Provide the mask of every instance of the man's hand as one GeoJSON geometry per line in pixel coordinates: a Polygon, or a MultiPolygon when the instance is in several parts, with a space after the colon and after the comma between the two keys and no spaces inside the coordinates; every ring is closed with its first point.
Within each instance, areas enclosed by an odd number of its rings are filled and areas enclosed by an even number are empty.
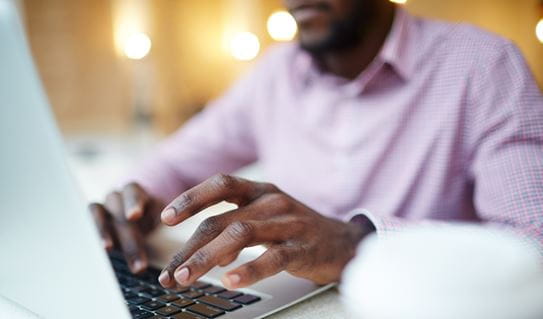
{"type": "Polygon", "coordinates": [[[148,260],[144,245],[144,235],[148,234],[155,226],[159,224],[159,214],[163,207],[158,201],[153,199],[136,183],[132,183],[125,186],[121,192],[113,192],[107,195],[106,199],[104,204],[92,203],[89,207],[101,236],[105,247],[109,251],[116,248],[123,252],[130,269],[134,273],[138,273],[144,271],[148,265],[148,260]]]}
{"type": "Polygon", "coordinates": [[[159,280],[164,287],[170,288],[178,284],[186,286],[192,283],[216,265],[224,266],[234,261],[243,248],[263,244],[269,249],[256,259],[228,272],[222,279],[224,285],[230,289],[244,287],[284,270],[296,276],[306,278],[320,284],[338,281],[345,265],[354,256],[355,248],[365,233],[358,225],[340,222],[323,216],[284,193],[272,184],[258,183],[226,175],[217,175],[183,193],[165,208],[161,216],[163,223],[171,226],[176,225],[204,209],[223,200],[239,205],[237,209],[207,219],[199,225],[197,230],[182,249],[160,275],[159,280]]]}

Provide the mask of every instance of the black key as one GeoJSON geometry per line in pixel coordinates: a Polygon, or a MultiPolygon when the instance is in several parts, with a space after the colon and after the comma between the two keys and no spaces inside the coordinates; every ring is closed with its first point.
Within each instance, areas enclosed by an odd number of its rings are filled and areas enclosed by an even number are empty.
{"type": "Polygon", "coordinates": [[[168,319],[168,317],[166,317],[159,315],[153,315],[155,316],[148,318],[151,319],[168,319]]]}
{"type": "Polygon", "coordinates": [[[121,253],[114,251],[108,253],[110,260],[111,258],[112,263],[113,261],[121,263],[125,263],[125,261],[121,253]]]}
{"type": "Polygon", "coordinates": [[[220,298],[212,296],[204,296],[199,298],[198,297],[197,301],[208,304],[227,311],[232,311],[241,307],[241,305],[239,304],[233,303],[227,300],[220,298]]]}
{"type": "Polygon", "coordinates": [[[160,274],[160,271],[156,269],[148,269],[146,275],[147,273],[147,280],[154,283],[159,283],[158,278],[160,274]]]}
{"type": "Polygon", "coordinates": [[[136,298],[131,298],[126,301],[130,304],[139,305],[144,303],[150,301],[150,299],[143,297],[134,297],[136,298]]]}
{"type": "Polygon", "coordinates": [[[180,309],[172,306],[166,306],[156,310],[157,313],[161,315],[168,316],[175,314],[181,311],[180,309]]]}
{"type": "Polygon", "coordinates": [[[155,310],[160,308],[164,306],[164,304],[160,302],[156,301],[149,301],[141,305],[143,307],[148,310],[155,310]]]}
{"type": "Polygon", "coordinates": [[[255,302],[261,300],[261,298],[260,297],[248,294],[246,294],[235,298],[234,300],[235,302],[247,305],[255,302]]]}
{"type": "Polygon", "coordinates": [[[216,294],[225,291],[225,288],[217,286],[211,285],[213,286],[208,287],[204,289],[201,290],[204,292],[210,294],[216,294]]]}
{"type": "Polygon", "coordinates": [[[189,287],[179,286],[174,287],[176,288],[168,289],[168,292],[173,293],[177,293],[177,294],[186,292],[187,291],[190,289],[189,287]]]}
{"type": "Polygon", "coordinates": [[[149,271],[145,273],[137,276],[138,279],[145,282],[153,284],[160,284],[158,280],[158,278],[159,274],[157,274],[153,273],[149,271]]]}
{"type": "Polygon", "coordinates": [[[211,286],[211,284],[205,282],[199,281],[197,281],[191,285],[192,288],[197,289],[203,289],[211,286]]]}
{"type": "Polygon", "coordinates": [[[172,294],[165,294],[159,297],[158,296],[158,300],[168,303],[178,299],[180,298],[176,295],[172,294]]]}
{"type": "Polygon", "coordinates": [[[136,286],[138,287],[133,287],[129,290],[135,293],[138,293],[143,291],[149,289],[148,287],[144,286],[136,286]]]}
{"type": "Polygon", "coordinates": [[[152,289],[147,289],[141,292],[142,293],[152,297],[157,297],[163,295],[164,295],[164,291],[160,290],[152,289]]]}
{"type": "Polygon", "coordinates": [[[121,282],[121,285],[124,287],[133,288],[139,286],[140,284],[137,280],[130,278],[125,278],[123,282],[121,282]]]}
{"type": "Polygon", "coordinates": [[[243,293],[236,291],[231,291],[227,290],[227,291],[222,292],[218,294],[218,298],[219,297],[226,299],[232,299],[237,297],[243,295],[243,293]]]}
{"type": "Polygon", "coordinates": [[[189,299],[181,298],[181,299],[171,302],[171,305],[181,308],[184,308],[193,304],[194,304],[194,301],[189,299]]]}
{"type": "Polygon", "coordinates": [[[143,310],[138,310],[131,313],[133,318],[136,319],[141,319],[148,318],[154,315],[153,314],[153,313],[143,310]]]}
{"type": "Polygon", "coordinates": [[[195,314],[194,314],[187,312],[183,312],[177,314],[172,317],[169,318],[174,319],[206,319],[202,317],[195,314]]]}
{"type": "Polygon", "coordinates": [[[118,274],[115,275],[117,275],[117,279],[120,284],[123,285],[127,282],[127,278],[125,278],[125,277],[118,274]]]}
{"type": "Polygon", "coordinates": [[[184,297],[194,299],[199,297],[203,295],[203,293],[193,290],[186,292],[182,294],[184,297]]]}
{"type": "Polygon", "coordinates": [[[112,264],[114,268],[125,267],[123,268],[128,268],[128,267],[124,259],[120,258],[111,258],[111,264],[112,264]]]}
{"type": "Polygon", "coordinates": [[[132,306],[132,305],[128,307],[130,312],[134,311],[139,310],[139,308],[135,306],[132,306]]]}
{"type": "Polygon", "coordinates": [[[137,295],[133,293],[129,292],[124,292],[126,293],[123,293],[124,298],[126,299],[130,299],[136,297],[137,297],[137,295]]]}
{"type": "Polygon", "coordinates": [[[213,318],[217,317],[225,313],[224,311],[215,308],[204,304],[195,304],[186,309],[188,309],[188,310],[206,317],[213,318]]]}

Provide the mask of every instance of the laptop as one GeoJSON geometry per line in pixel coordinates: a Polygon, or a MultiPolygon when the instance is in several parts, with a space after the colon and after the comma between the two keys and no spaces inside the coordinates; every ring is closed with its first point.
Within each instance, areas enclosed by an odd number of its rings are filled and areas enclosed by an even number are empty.
{"type": "MultiPolygon", "coordinates": [[[[191,287],[180,287],[174,290],[164,290],[157,282],[158,268],[153,268],[143,275],[135,276],[129,272],[121,255],[114,253],[108,255],[104,250],[82,195],[70,173],[64,154],[64,146],[34,66],[16,6],[12,0],[0,0],[0,317],[5,318],[163,318],[261,318],[327,289],[331,286],[318,286],[309,281],[293,277],[286,273],[281,273],[260,282],[246,289],[228,291],[221,287],[219,277],[230,268],[216,268],[191,287]]],[[[231,267],[256,257],[249,249],[231,267]]]]}

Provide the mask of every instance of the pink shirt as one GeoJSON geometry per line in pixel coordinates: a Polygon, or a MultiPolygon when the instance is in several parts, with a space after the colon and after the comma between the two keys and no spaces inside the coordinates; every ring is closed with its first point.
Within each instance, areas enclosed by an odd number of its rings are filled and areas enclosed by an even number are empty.
{"type": "Polygon", "coordinates": [[[254,69],[225,94],[161,144],[131,177],[152,194],[168,202],[188,188],[219,172],[228,173],[258,160],[270,182],[324,215],[345,220],[358,213],[367,215],[380,233],[420,221],[473,221],[510,227],[543,243],[543,98],[520,52],[511,42],[468,25],[444,23],[416,18],[398,8],[392,29],[382,49],[371,65],[354,80],[350,81],[320,72],[310,57],[295,44],[283,45],[269,51],[254,69]]]}

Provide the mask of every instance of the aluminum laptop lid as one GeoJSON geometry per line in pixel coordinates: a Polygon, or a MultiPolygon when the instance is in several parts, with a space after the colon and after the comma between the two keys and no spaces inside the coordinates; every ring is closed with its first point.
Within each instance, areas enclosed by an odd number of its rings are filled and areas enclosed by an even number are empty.
{"type": "Polygon", "coordinates": [[[12,0],[0,0],[0,195],[0,294],[44,318],[130,318],[108,261],[83,200],[65,162],[62,142],[48,107],[48,103],[35,70],[16,8],[12,0]]]}

